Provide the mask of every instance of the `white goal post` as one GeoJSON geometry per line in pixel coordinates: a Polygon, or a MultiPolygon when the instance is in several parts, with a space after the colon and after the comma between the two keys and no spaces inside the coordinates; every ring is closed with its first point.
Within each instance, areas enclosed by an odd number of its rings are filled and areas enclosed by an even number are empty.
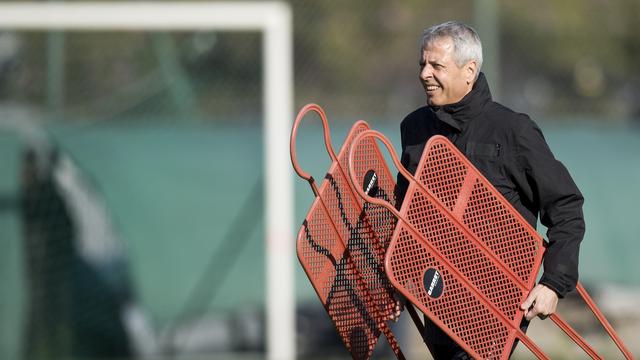
{"type": "Polygon", "coordinates": [[[170,30],[197,31],[209,30],[260,31],[263,35],[263,86],[264,126],[265,202],[267,290],[267,350],[269,359],[286,360],[295,358],[295,322],[293,250],[293,178],[289,158],[289,136],[293,114],[292,14],[289,5],[284,2],[88,2],[58,3],[46,2],[32,3],[28,2],[0,3],[0,30],[45,31],[154,31],[170,30]]]}

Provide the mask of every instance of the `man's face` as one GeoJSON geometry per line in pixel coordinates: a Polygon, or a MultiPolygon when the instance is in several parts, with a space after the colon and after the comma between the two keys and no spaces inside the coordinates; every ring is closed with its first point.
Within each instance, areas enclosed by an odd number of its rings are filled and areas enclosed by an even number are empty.
{"type": "Polygon", "coordinates": [[[447,37],[442,37],[434,40],[423,49],[420,64],[420,72],[419,77],[427,96],[427,103],[432,106],[440,106],[459,102],[467,93],[471,91],[475,77],[475,63],[471,62],[460,67],[455,63],[453,55],[454,47],[452,39],[447,37]]]}

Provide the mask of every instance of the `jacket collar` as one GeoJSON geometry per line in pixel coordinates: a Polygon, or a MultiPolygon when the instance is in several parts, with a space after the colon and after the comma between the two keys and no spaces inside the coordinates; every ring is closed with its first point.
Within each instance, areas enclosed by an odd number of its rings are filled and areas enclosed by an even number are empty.
{"type": "Polygon", "coordinates": [[[430,106],[439,120],[440,120],[460,131],[464,130],[466,123],[476,117],[482,110],[485,104],[492,100],[488,84],[483,73],[481,71],[471,91],[466,95],[457,103],[440,106],[430,106]]]}

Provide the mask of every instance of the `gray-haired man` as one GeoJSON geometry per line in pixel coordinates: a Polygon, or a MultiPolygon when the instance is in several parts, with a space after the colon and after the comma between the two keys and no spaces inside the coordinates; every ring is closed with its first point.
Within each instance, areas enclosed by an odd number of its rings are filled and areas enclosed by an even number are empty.
{"type": "MultiPolygon", "coordinates": [[[[523,328],[535,317],[545,318],[555,312],[558,300],[574,289],[578,278],[578,260],[579,246],[584,234],[584,223],[582,211],[583,197],[565,167],[554,158],[539,128],[527,115],[517,113],[493,101],[484,74],[480,72],[482,64],[482,46],[476,31],[461,22],[448,22],[425,29],[421,42],[419,79],[425,90],[427,105],[412,112],[401,122],[402,163],[410,171],[415,173],[423,149],[429,137],[439,134],[451,140],[532,226],[536,226],[538,217],[548,229],[549,246],[544,261],[544,273],[539,283],[530,293],[521,306],[525,313],[523,328]]],[[[427,320],[425,339],[429,344],[435,359],[461,359],[469,357],[458,345],[432,323],[427,320]]],[[[407,180],[398,173],[397,203],[401,204],[408,186],[407,180]]]]}

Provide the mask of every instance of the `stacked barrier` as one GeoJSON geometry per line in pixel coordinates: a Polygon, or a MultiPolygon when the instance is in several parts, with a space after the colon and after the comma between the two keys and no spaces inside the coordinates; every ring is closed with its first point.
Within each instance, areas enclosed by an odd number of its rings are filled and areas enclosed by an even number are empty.
{"type": "MultiPolygon", "coordinates": [[[[337,157],[332,151],[325,113],[316,105],[309,105],[298,115],[292,136],[292,160],[299,175],[309,181],[317,197],[301,228],[298,240],[298,255],[305,270],[353,357],[358,359],[370,357],[379,334],[384,332],[397,357],[404,358],[385,320],[394,318],[394,288],[405,297],[413,320],[422,334],[422,327],[410,303],[415,305],[475,359],[508,359],[517,338],[540,359],[549,358],[520,328],[524,313],[519,307],[535,284],[545,250],[545,241],[472,164],[443,136],[434,136],[427,143],[415,175],[410,174],[400,163],[390,142],[380,133],[369,129],[365,122],[356,122],[337,157]],[[299,119],[309,110],[318,111],[323,122],[326,145],[333,162],[319,191],[311,178],[296,166],[294,141],[299,119]],[[376,139],[382,142],[391,153],[393,162],[410,184],[401,208],[397,211],[393,199],[393,178],[376,143],[376,139]],[[383,252],[384,270],[379,271],[383,252]]],[[[579,282],[576,289],[627,359],[634,358],[579,282]]],[[[549,317],[594,360],[603,358],[556,313],[549,317]]]]}

